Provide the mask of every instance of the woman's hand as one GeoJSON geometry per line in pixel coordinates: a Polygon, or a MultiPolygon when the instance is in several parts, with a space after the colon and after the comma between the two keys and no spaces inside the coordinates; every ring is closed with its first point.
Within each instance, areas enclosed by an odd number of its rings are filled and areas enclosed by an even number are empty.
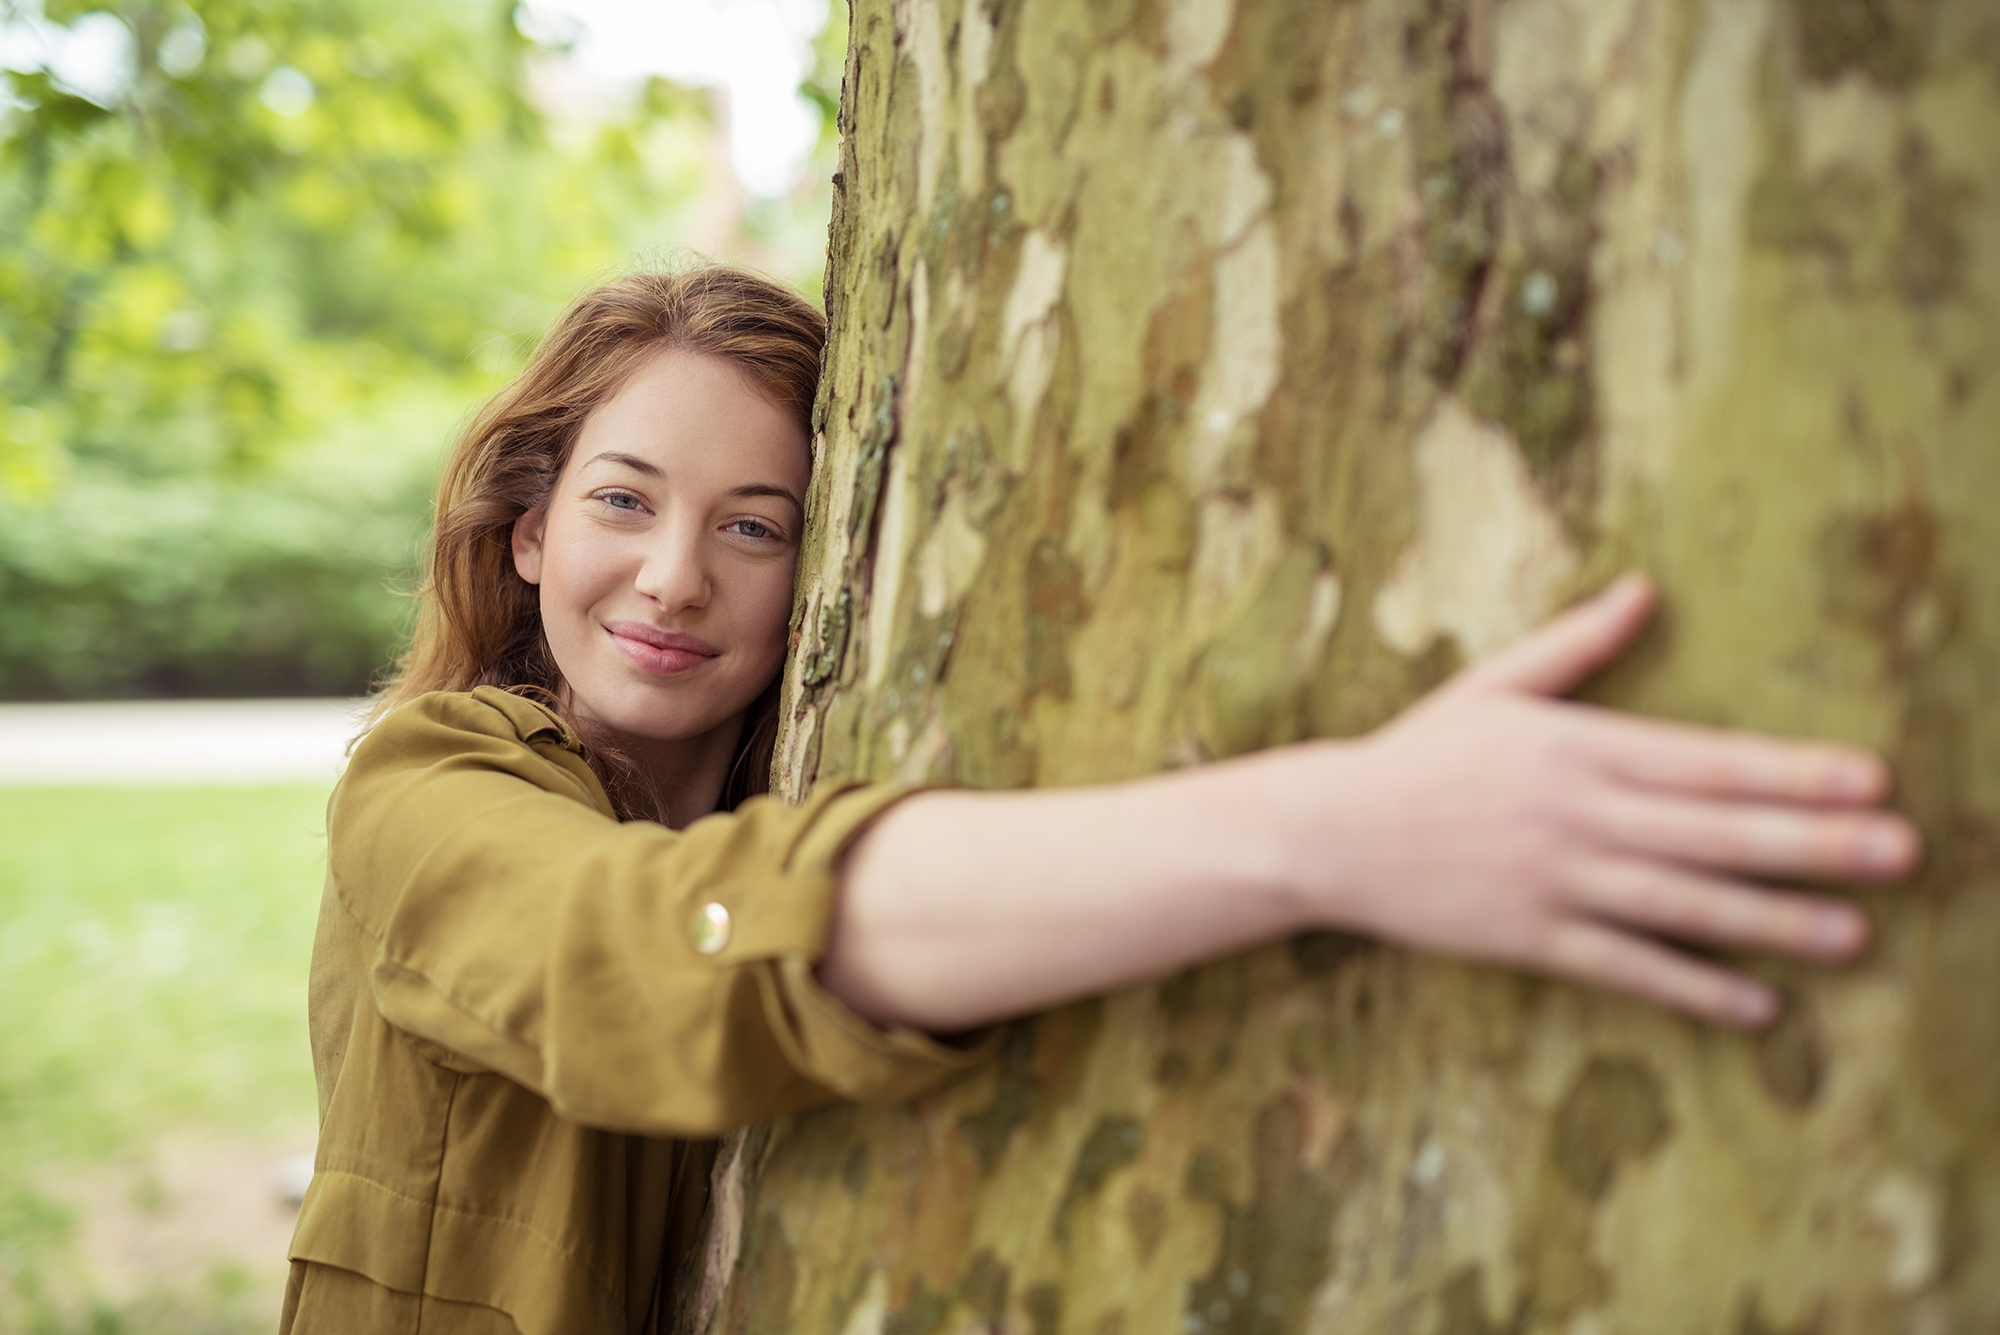
{"type": "MultiPolygon", "coordinates": [[[[1657,937],[1827,961],[1848,959],[1866,944],[1869,921],[1850,903],[1758,885],[1756,877],[1886,882],[1907,875],[1920,857],[1917,835],[1906,819],[1877,810],[1889,784],[1883,764],[1863,750],[1647,721],[1557,698],[1623,651],[1652,609],[1651,585],[1630,576],[1501,653],[1466,670],[1333,763],[1353,766],[1340,800],[1354,804],[1310,853],[1333,873],[1300,871],[1300,879],[1336,924],[1415,946],[1596,983],[1726,1024],[1759,1025],[1777,1015],[1777,998],[1767,985],[1662,945],[1657,937]]],[[[1288,804],[1296,820],[1314,820],[1309,793],[1300,791],[1288,804]]],[[[1300,754],[1300,780],[1309,781],[1310,759],[1300,754]]]]}

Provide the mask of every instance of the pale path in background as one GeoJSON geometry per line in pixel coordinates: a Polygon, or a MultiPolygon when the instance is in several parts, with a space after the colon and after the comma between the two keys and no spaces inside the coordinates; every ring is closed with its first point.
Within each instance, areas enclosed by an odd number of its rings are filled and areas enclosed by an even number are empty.
{"type": "Polygon", "coordinates": [[[63,784],[256,784],[336,778],[344,763],[346,746],[359,729],[362,701],[351,699],[275,699],[227,701],[131,701],[0,705],[0,786],[41,786],[63,784]]]}

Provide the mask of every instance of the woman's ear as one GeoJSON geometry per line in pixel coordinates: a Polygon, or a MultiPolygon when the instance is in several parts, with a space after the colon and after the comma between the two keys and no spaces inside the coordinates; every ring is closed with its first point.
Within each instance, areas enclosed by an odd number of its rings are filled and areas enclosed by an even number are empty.
{"type": "Polygon", "coordinates": [[[546,507],[539,507],[524,514],[514,522],[511,532],[511,547],[515,568],[522,579],[532,585],[539,585],[542,575],[543,540],[547,516],[546,507]]]}

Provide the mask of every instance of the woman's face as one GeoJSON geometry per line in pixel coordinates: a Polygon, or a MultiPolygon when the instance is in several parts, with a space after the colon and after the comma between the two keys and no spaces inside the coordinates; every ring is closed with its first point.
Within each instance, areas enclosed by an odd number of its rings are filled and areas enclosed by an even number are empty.
{"type": "Polygon", "coordinates": [[[809,446],[799,423],[755,392],[735,365],[711,356],[670,350],[650,360],[587,418],[546,506],[517,520],[512,537],[516,570],[538,590],[545,633],[578,714],[632,740],[679,742],[739,727],[742,715],[781,669],[809,468],[809,446]]]}

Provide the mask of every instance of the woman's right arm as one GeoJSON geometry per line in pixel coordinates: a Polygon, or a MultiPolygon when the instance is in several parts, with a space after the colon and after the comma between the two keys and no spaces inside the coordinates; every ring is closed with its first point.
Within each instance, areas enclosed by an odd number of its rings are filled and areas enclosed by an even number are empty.
{"type": "Polygon", "coordinates": [[[889,789],[827,784],[800,808],[762,799],[679,832],[646,822],[617,823],[569,728],[531,702],[485,686],[472,693],[426,695],[391,714],[358,746],[329,808],[329,876],[313,970],[314,1044],[343,1052],[357,1033],[372,1045],[378,1020],[416,1041],[429,1062],[458,1071],[494,1071],[544,1096],[561,1116],[594,1126],[656,1136],[706,1136],[834,1098],[899,1102],[978,1060],[918,1034],[862,1024],[812,981],[835,891],[833,868],[853,834],[900,794],[889,789]]]}
{"type": "Polygon", "coordinates": [[[928,793],[889,809],[850,849],[820,980],[855,1011],[876,1021],[948,1033],[1088,995],[1304,930],[1330,928],[1603,985],[1728,1025],[1761,1025],[1777,1013],[1769,986],[1660,944],[1661,936],[1833,962],[1854,956],[1867,942],[1866,916],[1840,899],[1772,890],[1755,877],[1888,881],[1907,875],[1920,857],[1914,828],[1880,807],[1889,786],[1882,762],[1862,750],[1646,721],[1558,698],[1623,651],[1651,611],[1651,586],[1630,578],[1444,685],[1383,729],[1357,741],[1302,744],[1133,783],[1099,788],[1004,794],[928,793]]]}

